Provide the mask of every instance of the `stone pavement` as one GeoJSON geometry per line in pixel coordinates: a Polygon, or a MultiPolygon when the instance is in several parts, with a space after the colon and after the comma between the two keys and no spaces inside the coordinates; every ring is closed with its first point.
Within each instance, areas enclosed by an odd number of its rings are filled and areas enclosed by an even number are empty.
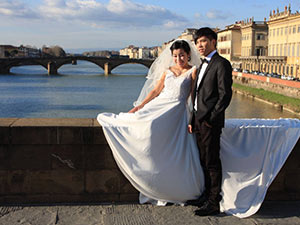
{"type": "Polygon", "coordinates": [[[257,214],[245,219],[240,219],[236,217],[222,214],[216,216],[200,217],[193,214],[196,207],[190,206],[167,206],[163,207],[159,206],[132,204],[127,204],[75,205],[47,205],[15,206],[0,206],[0,225],[17,225],[21,224],[28,225],[52,225],[56,224],[61,225],[186,225],[200,224],[207,225],[215,225],[219,224],[226,225],[269,225],[273,224],[280,225],[291,225],[300,224],[300,201],[286,202],[273,202],[265,202],[257,214]]]}

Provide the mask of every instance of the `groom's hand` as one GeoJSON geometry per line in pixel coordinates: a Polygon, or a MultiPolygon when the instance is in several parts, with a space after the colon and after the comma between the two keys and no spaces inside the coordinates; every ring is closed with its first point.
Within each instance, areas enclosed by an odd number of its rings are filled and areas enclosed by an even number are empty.
{"type": "Polygon", "coordinates": [[[193,133],[192,129],[192,125],[190,123],[188,126],[188,131],[189,133],[193,133]]]}

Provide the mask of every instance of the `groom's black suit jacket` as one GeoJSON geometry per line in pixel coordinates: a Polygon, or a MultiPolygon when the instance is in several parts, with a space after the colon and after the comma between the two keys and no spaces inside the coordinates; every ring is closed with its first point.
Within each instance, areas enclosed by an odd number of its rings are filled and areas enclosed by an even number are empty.
{"type": "MultiPolygon", "coordinates": [[[[212,57],[203,75],[201,82],[197,89],[197,80],[196,80],[194,88],[193,103],[196,95],[197,95],[197,111],[193,115],[192,121],[192,125],[195,129],[195,125],[200,123],[204,121],[208,122],[210,125],[224,127],[225,114],[225,110],[229,104],[232,96],[232,69],[231,65],[229,61],[222,57],[216,52],[212,57]]],[[[201,65],[197,72],[197,78],[198,80],[199,73],[201,69],[201,65]]]]}

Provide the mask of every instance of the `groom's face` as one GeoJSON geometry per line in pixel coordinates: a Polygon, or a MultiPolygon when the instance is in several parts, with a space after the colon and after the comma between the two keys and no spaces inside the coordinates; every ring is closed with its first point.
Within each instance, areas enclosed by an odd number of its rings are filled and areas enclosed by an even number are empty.
{"type": "Polygon", "coordinates": [[[196,42],[196,46],[201,56],[206,56],[215,49],[216,40],[212,39],[211,41],[208,37],[205,36],[201,36],[203,37],[199,37],[196,42]]]}

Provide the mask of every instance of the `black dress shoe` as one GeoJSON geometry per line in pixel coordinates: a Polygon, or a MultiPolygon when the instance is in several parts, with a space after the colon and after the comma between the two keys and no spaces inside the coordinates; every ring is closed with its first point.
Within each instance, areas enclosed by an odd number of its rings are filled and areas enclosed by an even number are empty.
{"type": "Polygon", "coordinates": [[[213,204],[208,201],[207,201],[203,204],[202,208],[201,206],[198,210],[195,210],[195,215],[202,216],[215,215],[220,213],[220,210],[219,203],[215,204],[213,204]]]}
{"type": "Polygon", "coordinates": [[[206,194],[202,194],[198,199],[190,200],[189,199],[186,203],[187,205],[191,205],[201,207],[207,200],[207,196],[206,194]]]}

